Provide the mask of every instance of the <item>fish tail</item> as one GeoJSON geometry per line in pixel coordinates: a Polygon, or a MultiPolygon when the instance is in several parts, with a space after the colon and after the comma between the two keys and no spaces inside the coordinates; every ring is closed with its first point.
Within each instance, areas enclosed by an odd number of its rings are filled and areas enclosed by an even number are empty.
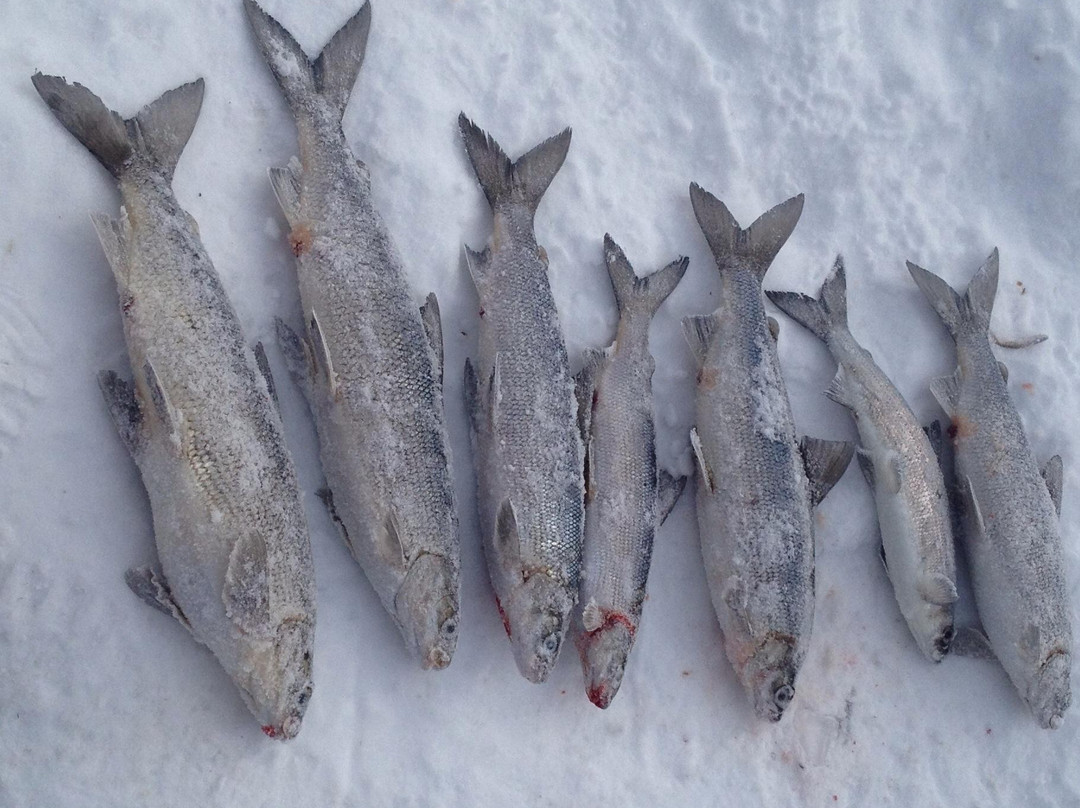
{"type": "Polygon", "coordinates": [[[98,96],[78,83],[70,84],[62,78],[38,73],[31,78],[34,86],[59,121],[118,179],[137,154],[154,160],[169,180],[198,118],[203,96],[204,84],[201,78],[167,92],[141,110],[135,118],[125,120],[117,113],[107,108],[98,96]]]}
{"type": "Polygon", "coordinates": [[[938,276],[908,261],[907,268],[918,286],[923,292],[954,338],[963,332],[988,334],[998,279],[999,254],[996,247],[973,277],[962,296],[938,276]]]}
{"type": "Polygon", "coordinates": [[[728,269],[749,264],[759,278],[763,278],[769,267],[797,224],[803,208],[804,196],[800,194],[785,201],[763,214],[746,229],[741,228],[723,202],[695,183],[691,183],[690,194],[695,215],[722,272],[728,269]]]}
{"type": "Polygon", "coordinates": [[[563,163],[571,140],[571,128],[566,129],[535,147],[512,163],[495,139],[477,126],[462,112],[459,116],[459,126],[468,156],[483,190],[492,208],[503,202],[523,202],[534,212],[546,190],[563,163]]]}
{"type": "Polygon", "coordinates": [[[616,297],[620,312],[643,310],[650,318],[675,288],[683,276],[688,266],[689,258],[680,257],[662,269],[646,277],[637,277],[633,269],[622,250],[609,234],[605,234],[604,241],[605,262],[616,297]]]}
{"type": "Polygon", "coordinates": [[[309,59],[295,39],[279,22],[268,14],[253,0],[244,0],[245,9],[262,53],[294,113],[298,114],[308,106],[313,95],[322,97],[341,118],[364,59],[371,20],[370,2],[366,2],[336,33],[313,61],[309,59]]]}
{"type": "Polygon", "coordinates": [[[847,330],[846,280],[844,263],[842,256],[838,255],[830,273],[824,282],[817,298],[798,293],[767,290],[765,293],[772,302],[789,316],[823,340],[827,340],[832,333],[847,330]]]}

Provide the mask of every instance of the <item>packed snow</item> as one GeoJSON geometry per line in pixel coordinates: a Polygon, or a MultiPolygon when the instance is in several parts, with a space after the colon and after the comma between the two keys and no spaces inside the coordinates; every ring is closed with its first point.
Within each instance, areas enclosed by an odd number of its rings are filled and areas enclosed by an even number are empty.
{"type": "MultiPolygon", "coordinates": [[[[461,640],[447,671],[421,671],[314,493],[323,483],[313,422],[274,342],[274,316],[301,321],[294,261],[266,171],[296,154],[296,128],[250,33],[240,0],[163,4],[140,0],[0,4],[0,551],[0,804],[16,806],[691,805],[1074,805],[1080,797],[1080,769],[1069,759],[1080,735],[1080,706],[1057,732],[1041,729],[999,665],[969,658],[928,663],[910,637],[878,557],[879,535],[870,492],[854,465],[817,510],[816,624],[793,704],[778,725],[759,721],[725,656],[698,549],[692,485],[658,533],[643,620],[619,694],[606,712],[589,704],[572,642],[544,686],[519,676],[493,600],[481,549],[460,368],[476,348],[477,303],[460,245],[482,246],[491,233],[491,213],[465,156],[456,125],[462,109],[515,157],[570,124],[575,130],[566,162],[542,200],[535,220],[572,363],[611,340],[618,317],[601,250],[608,231],[642,269],[690,256],[686,277],[655,317],[651,337],[660,466],[688,474],[695,369],[678,321],[716,309],[719,280],[688,200],[691,180],[719,196],[744,223],[798,191],[807,194],[802,219],[765,278],[765,287],[816,293],[837,251],[846,254],[851,330],[903,393],[922,422],[942,417],[927,384],[955,367],[954,345],[903,266],[908,258],[962,288],[994,245],[1001,249],[1001,275],[992,328],[1003,339],[1048,333],[1046,344],[996,354],[1010,366],[1009,388],[1040,462],[1060,451],[1066,464],[1062,529],[1073,622],[1080,597],[1080,454],[1071,421],[1080,404],[1077,229],[1080,213],[1080,6],[1061,0],[970,4],[673,0],[665,3],[375,0],[368,53],[343,123],[354,152],[369,165],[375,202],[400,250],[419,307],[429,290],[438,293],[446,342],[446,403],[463,543],[461,640]],[[175,174],[175,195],[193,216],[250,340],[267,344],[311,530],[318,598],[313,697],[299,737],[285,744],[265,738],[218,662],[174,621],[142,604],[124,585],[124,570],[154,561],[149,500],[96,387],[99,368],[129,372],[115,285],[89,215],[118,212],[119,198],[110,176],[55,119],[29,83],[35,69],[83,83],[127,117],[166,90],[203,75],[207,88],[201,116],[175,174]]],[[[799,434],[855,439],[850,415],[823,395],[835,369],[824,345],[769,306],[780,322],[779,355],[799,434]]],[[[358,8],[357,0],[266,4],[313,56],[358,8]]],[[[962,587],[961,623],[972,618],[969,589],[962,587]]]]}

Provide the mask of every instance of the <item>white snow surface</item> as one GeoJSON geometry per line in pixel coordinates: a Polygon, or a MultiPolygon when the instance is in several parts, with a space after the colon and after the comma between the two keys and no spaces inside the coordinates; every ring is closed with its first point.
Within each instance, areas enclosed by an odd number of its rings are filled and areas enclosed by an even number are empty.
{"type": "MultiPolygon", "coordinates": [[[[483,246],[492,218],[464,154],[455,120],[462,109],[515,156],[570,124],[575,130],[567,161],[541,203],[536,222],[572,360],[610,342],[618,315],[602,260],[602,235],[609,230],[642,274],[686,253],[691,268],[653,323],[659,462],[689,473],[694,372],[678,319],[715,310],[719,282],[687,197],[691,180],[717,194],[744,224],[798,191],[807,194],[803,218],[766,278],[765,287],[815,292],[838,250],[847,255],[851,327],[925,422],[941,415],[926,385],[955,366],[951,341],[903,267],[909,258],[962,287],[995,244],[1003,261],[993,328],[1004,338],[1047,332],[1047,344],[998,354],[1011,368],[1009,387],[1040,460],[1060,451],[1066,468],[1062,529],[1072,613],[1080,601],[1080,454],[1073,422],[1080,403],[1077,241],[1080,193],[1080,6],[1070,2],[874,3],[867,0],[670,0],[662,3],[478,0],[376,0],[368,53],[343,124],[358,157],[369,163],[376,203],[399,247],[417,298],[438,293],[446,342],[446,400],[463,539],[461,641],[449,670],[422,672],[313,493],[323,484],[312,420],[274,345],[273,316],[300,323],[295,267],[266,171],[296,153],[296,129],[252,38],[239,0],[163,4],[142,0],[0,3],[0,649],[0,806],[166,806],[841,805],[1075,805],[1080,796],[1080,704],[1057,732],[1040,729],[999,665],[959,657],[929,664],[910,638],[880,563],[872,498],[854,464],[817,513],[817,615],[792,707],[775,726],[758,721],[726,658],[708,594],[696,534],[692,485],[658,535],[643,623],[619,695],[605,713],[588,703],[572,642],[546,685],[531,685],[517,673],[490,590],[479,542],[461,367],[476,346],[477,304],[460,245],[483,246]],[[149,504],[136,469],[114,431],[94,379],[100,367],[129,372],[114,284],[88,214],[119,209],[112,179],[53,117],[29,83],[35,69],[83,83],[127,117],[169,88],[205,76],[203,112],[175,175],[176,196],[194,217],[250,340],[266,342],[310,522],[318,590],[314,695],[299,738],[284,744],[264,737],[222,668],[179,624],[140,603],[123,582],[124,569],[154,561],[149,504]]],[[[835,371],[822,343],[771,308],[781,325],[780,358],[800,434],[854,439],[847,412],[821,394],[835,371]]],[[[265,2],[312,56],[357,9],[356,0],[265,2]]]]}

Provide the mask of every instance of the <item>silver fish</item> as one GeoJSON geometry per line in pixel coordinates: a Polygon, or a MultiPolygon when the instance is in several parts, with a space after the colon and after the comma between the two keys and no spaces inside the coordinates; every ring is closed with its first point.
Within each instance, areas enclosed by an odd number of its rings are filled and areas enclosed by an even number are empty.
{"type": "Polygon", "coordinates": [[[442,335],[438,304],[432,293],[422,309],[414,304],[399,254],[373,204],[368,171],[353,155],[342,131],[342,116],[364,56],[370,21],[370,4],[366,4],[332,38],[315,61],[310,61],[292,36],[252,0],[244,1],[258,43],[292,110],[299,133],[300,158],[287,168],[271,169],[272,185],[291,228],[289,239],[296,257],[305,331],[302,338],[281,320],[277,332],[292,375],[304,392],[315,417],[328,489],[321,493],[352,552],[423,668],[443,669],[450,664],[458,637],[460,547],[442,395],[442,335]]]}
{"type": "Polygon", "coordinates": [[[607,350],[592,352],[578,378],[579,411],[585,440],[586,498],[584,551],[580,593],[583,632],[578,641],[589,700],[602,709],[607,708],[618,691],[641,618],[656,528],[666,519],[686,481],[657,468],[651,384],[655,364],[648,347],[649,326],[656,311],[681,280],[689,261],[682,257],[652,275],[639,279],[619,246],[605,234],[604,259],[615,292],[620,318],[614,343],[607,350]]]}
{"type": "Polygon", "coordinates": [[[971,571],[977,609],[994,653],[1042,726],[1058,729],[1071,702],[1070,681],[1072,632],[1064,572],[1063,550],[1058,525],[1062,486],[1062,459],[1055,455],[1040,472],[1006,387],[1007,371],[994,357],[987,334],[998,280],[998,253],[996,248],[972,279],[964,295],[957,294],[943,279],[909,262],[907,268],[955,340],[959,365],[954,375],[935,380],[930,389],[952,421],[957,481],[964,506],[965,526],[963,542],[971,571]]]}
{"type": "Polygon", "coordinates": [[[174,168],[198,118],[203,92],[202,79],[169,91],[126,122],[83,86],[38,73],[32,83],[56,116],[118,180],[123,205],[119,221],[100,214],[92,217],[118,286],[126,342],[134,375],[134,387],[109,370],[98,377],[114,423],[139,468],[150,499],[160,567],[128,570],[127,584],[150,605],[175,618],[216,655],[269,737],[292,738],[298,733],[311,692],[311,659],[315,618],[315,586],[309,539],[293,465],[286,449],[264,353],[247,347],[237,318],[189,214],[180,207],[170,187],[174,168]]]}
{"type": "Polygon", "coordinates": [[[850,443],[804,438],[798,442],[776,351],[778,324],[765,314],[761,284],[766,271],[798,221],[803,205],[802,194],[772,208],[744,231],[717,197],[692,183],[690,193],[696,217],[716,259],[721,281],[720,307],[711,315],[685,318],[684,331],[699,366],[695,426],[690,439],[697,461],[697,511],[703,559],[714,606],[723,631],[727,654],[759,717],[777,722],[794,697],[796,677],[807,650],[814,615],[814,538],[811,512],[841,476],[854,450],[850,443]]]}
{"type": "Polygon", "coordinates": [[[845,272],[842,257],[838,257],[817,299],[795,293],[766,291],[769,300],[824,341],[838,364],[837,374],[825,395],[851,410],[859,431],[861,446],[856,450],[859,464],[874,494],[882,540],[883,558],[901,611],[921,651],[932,661],[940,661],[948,651],[954,635],[953,605],[957,599],[955,556],[947,494],[932,436],[940,445],[940,423],[924,431],[897,389],[875,363],[870,353],[857,343],[848,328],[845,272]]]}
{"type": "Polygon", "coordinates": [[[458,120],[466,151],[494,214],[494,230],[490,245],[480,253],[465,248],[468,265],[480,299],[479,350],[477,364],[465,363],[465,391],[471,419],[481,532],[491,581],[519,671],[531,682],[544,682],[557,659],[577,596],[581,560],[584,498],[583,450],[578,428],[574,383],[547,275],[547,253],[537,244],[532,223],[538,203],[565,158],[571,135],[569,128],[536,147],[512,164],[497,143],[462,114],[458,120]]]}

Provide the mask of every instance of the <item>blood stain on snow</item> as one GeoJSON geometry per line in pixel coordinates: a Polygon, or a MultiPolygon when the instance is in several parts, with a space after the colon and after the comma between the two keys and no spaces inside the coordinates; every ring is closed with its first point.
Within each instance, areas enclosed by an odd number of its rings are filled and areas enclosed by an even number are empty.
{"type": "Polygon", "coordinates": [[[1029,393],[1033,393],[1034,389],[1034,384],[1030,382],[1026,382],[1021,384],[1021,388],[1025,391],[1029,393]]]}

